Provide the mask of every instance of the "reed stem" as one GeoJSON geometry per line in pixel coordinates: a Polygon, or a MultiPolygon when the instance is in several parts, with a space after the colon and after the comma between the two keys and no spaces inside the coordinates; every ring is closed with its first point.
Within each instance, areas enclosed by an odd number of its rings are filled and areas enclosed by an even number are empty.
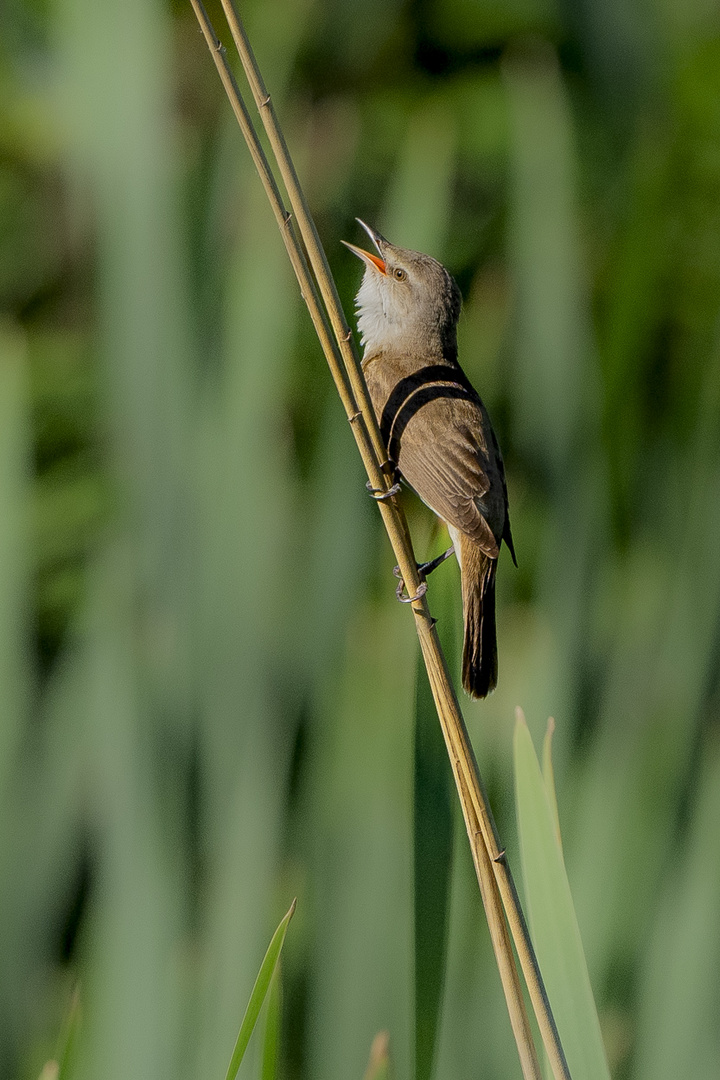
{"type": "MultiPolygon", "coordinates": [[[[344,316],[332,275],[270,98],[240,18],[230,0],[221,1],[256,104],[259,111],[307,253],[307,260],[292,229],[292,215],[287,210],[221,45],[200,0],[190,0],[265,189],[360,452],[372,488],[388,492],[392,483],[386,452],[371,403],[351,333],[344,316]]],[[[508,930],[513,940],[555,1080],[571,1080],[510,869],[504,855],[467,732],[425,595],[411,602],[421,648],[459,796],[483,902],[525,1080],[540,1080],[541,1076],[508,930]]],[[[400,570],[410,595],[417,596],[420,579],[404,514],[395,497],[377,502],[400,570]]]]}

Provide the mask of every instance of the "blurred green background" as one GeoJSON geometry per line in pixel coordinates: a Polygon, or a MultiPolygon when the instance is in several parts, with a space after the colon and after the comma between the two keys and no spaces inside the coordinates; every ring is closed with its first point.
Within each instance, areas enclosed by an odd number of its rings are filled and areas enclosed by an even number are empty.
{"type": "MultiPolygon", "coordinates": [[[[413,1033],[413,746],[416,646],[411,616],[394,600],[393,558],[278,235],[188,1],[5,0],[0,22],[0,1077],[32,1080],[63,1045],[76,992],[80,1019],[63,1078],[223,1078],[244,1005],[271,932],[295,895],[299,902],[284,952],[282,1076],[287,1080],[361,1078],[375,1032],[389,1030],[396,1077],[411,1077],[413,1033]]],[[[556,717],[555,766],[567,864],[613,1075],[634,1080],[720,1076],[720,20],[710,0],[412,0],[253,0],[241,6],[349,313],[361,268],[339,239],[363,242],[354,215],[443,260],[462,285],[461,361],[489,407],[505,455],[519,571],[502,555],[499,577],[500,688],[487,703],[463,703],[502,833],[519,877],[510,762],[514,705],[523,706],[537,745],[549,713],[556,717]]],[[[446,975],[435,1075],[440,1080],[520,1075],[463,835],[456,830],[446,975]]],[[[456,655],[460,619],[457,568],[448,562],[431,580],[429,598],[450,653],[456,655]]],[[[445,540],[411,495],[405,498],[419,556],[430,557],[445,540]]],[[[231,41],[215,2],[209,8],[223,42],[231,41]]],[[[259,1075],[252,1054],[241,1076],[259,1075]]]]}

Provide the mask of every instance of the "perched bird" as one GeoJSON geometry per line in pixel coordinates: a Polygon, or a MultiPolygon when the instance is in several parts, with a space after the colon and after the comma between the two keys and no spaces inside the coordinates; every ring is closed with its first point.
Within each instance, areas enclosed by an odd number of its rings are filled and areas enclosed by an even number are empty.
{"type": "Polygon", "coordinates": [[[397,247],[358,219],[376,247],[377,255],[348,243],[347,247],[365,263],[365,272],[356,299],[359,329],[364,350],[362,367],[391,462],[399,473],[448,528],[461,570],[464,625],[462,683],[471,697],[482,698],[494,689],[498,678],[495,609],[495,579],[500,546],[504,540],[516,563],[510,527],[503,461],[487,411],[457,361],[457,328],[462,296],[453,278],[437,260],[425,254],[397,247]]]}

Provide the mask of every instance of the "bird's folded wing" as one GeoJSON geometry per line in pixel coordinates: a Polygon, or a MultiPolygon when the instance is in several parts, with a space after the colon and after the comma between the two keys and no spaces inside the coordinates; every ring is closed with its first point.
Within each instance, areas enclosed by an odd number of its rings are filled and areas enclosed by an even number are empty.
{"type": "Polygon", "coordinates": [[[481,509],[481,503],[491,486],[484,464],[491,466],[484,452],[485,443],[480,417],[474,415],[474,410],[458,409],[458,402],[451,411],[446,401],[438,400],[429,403],[417,412],[403,432],[398,463],[402,475],[423,501],[442,519],[473,539],[489,557],[498,558],[499,545],[481,509]],[[458,411],[466,414],[458,417],[458,411]]]}

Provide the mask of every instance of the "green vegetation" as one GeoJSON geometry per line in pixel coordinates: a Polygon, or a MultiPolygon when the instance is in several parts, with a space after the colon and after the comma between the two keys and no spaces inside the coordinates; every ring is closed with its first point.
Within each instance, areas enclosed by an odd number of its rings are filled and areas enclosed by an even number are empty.
{"type": "Polygon", "coordinates": [[[295,909],[295,900],[291,907],[281,921],[269,945],[256,979],[240,1028],[226,1076],[226,1080],[234,1080],[243,1059],[266,997],[270,994],[268,1007],[271,1012],[266,1028],[262,1073],[263,1080],[268,1080],[275,1075],[275,1063],[277,1056],[278,1028],[278,1015],[277,1004],[279,980],[278,965],[288,926],[295,909]]]}
{"type": "MultiPolygon", "coordinates": [[[[392,1076],[429,1078],[514,1077],[520,1073],[461,824],[451,828],[424,684],[418,685],[413,621],[395,599],[388,545],[283,249],[188,3],[10,0],[0,19],[0,1078],[32,1080],[55,1058],[62,1078],[222,1077],[269,937],[295,894],[299,905],[283,952],[283,993],[272,983],[264,1039],[252,1040],[238,1075],[320,1080],[388,1074],[387,1047],[374,1036],[389,1031],[392,1076]],[[413,803],[426,792],[439,814],[418,819],[413,870],[413,803]]],[[[349,311],[359,268],[339,239],[358,240],[354,214],[445,261],[462,285],[461,359],[489,407],[505,453],[519,571],[504,559],[499,574],[500,685],[488,703],[464,705],[509,859],[520,879],[511,761],[515,705],[523,706],[536,747],[555,716],[554,775],[567,871],[612,1075],[620,1080],[710,1079],[720,1072],[718,758],[720,539],[720,22],[698,1],[561,6],[540,0],[433,0],[415,5],[256,0],[242,8],[349,311]]],[[[458,570],[450,561],[431,579],[429,595],[449,657],[457,656],[458,570]]],[[[417,554],[429,557],[445,542],[421,505],[406,497],[417,554]]]]}
{"type": "Polygon", "coordinates": [[[533,938],[570,1070],[574,1076],[609,1080],[609,1073],[597,1014],[564,864],[551,774],[541,772],[524,716],[518,709],[514,743],[515,785],[522,866],[533,938]]]}

